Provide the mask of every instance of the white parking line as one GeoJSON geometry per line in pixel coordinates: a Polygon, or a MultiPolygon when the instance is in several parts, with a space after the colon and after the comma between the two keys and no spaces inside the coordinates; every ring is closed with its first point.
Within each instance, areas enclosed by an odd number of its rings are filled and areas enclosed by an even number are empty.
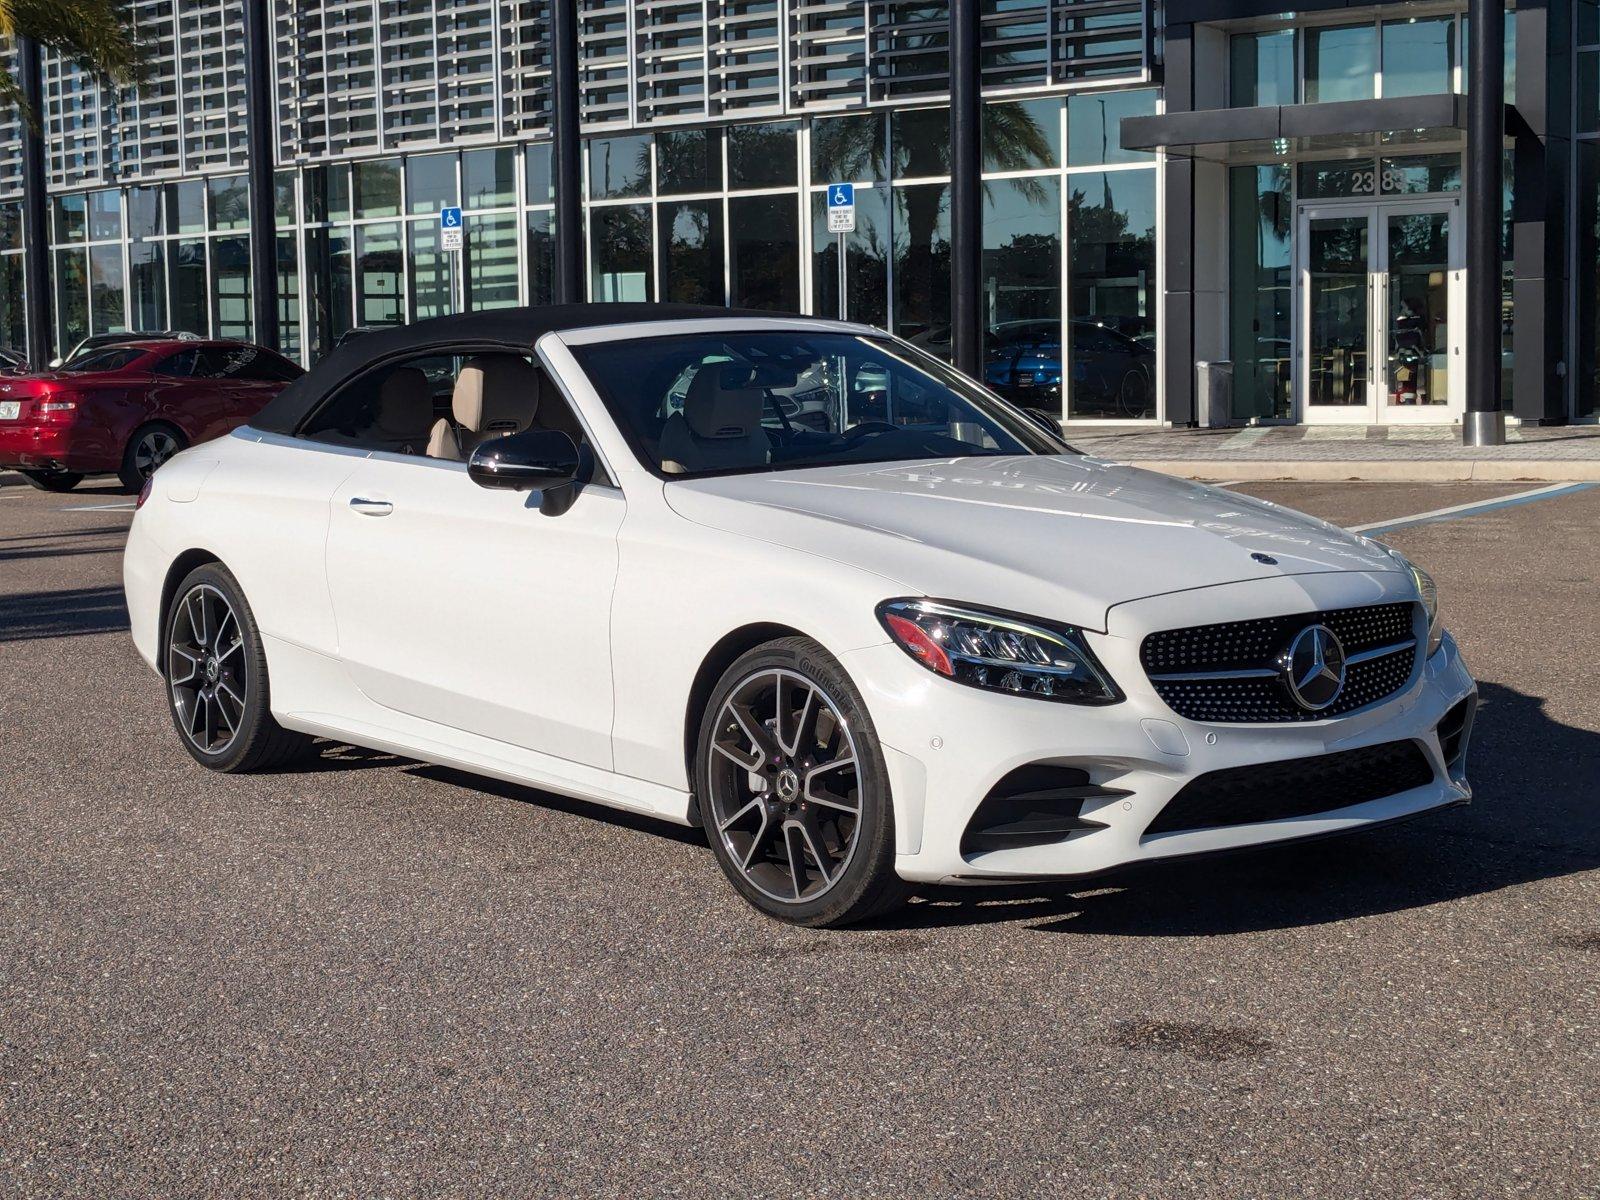
{"type": "Polygon", "coordinates": [[[1374,534],[1388,532],[1412,526],[1476,515],[1503,508],[1511,507],[1590,489],[1597,485],[1591,483],[1559,483],[1485,500],[1447,507],[1399,518],[1348,527],[1351,532],[1374,534]]]}
{"type": "Polygon", "coordinates": [[[126,501],[116,503],[92,505],[79,505],[62,507],[57,511],[70,512],[111,511],[130,511],[135,509],[136,505],[134,501],[126,501]]]}

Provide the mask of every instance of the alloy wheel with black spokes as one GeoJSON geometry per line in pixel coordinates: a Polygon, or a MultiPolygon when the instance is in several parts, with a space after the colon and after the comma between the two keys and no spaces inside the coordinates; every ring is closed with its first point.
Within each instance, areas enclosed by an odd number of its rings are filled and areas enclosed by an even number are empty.
{"type": "Polygon", "coordinates": [[[785,639],[754,651],[728,670],[708,709],[701,736],[700,793],[705,828],[724,869],[745,897],[774,916],[804,924],[831,925],[861,919],[900,895],[892,867],[892,815],[882,757],[860,700],[841,669],[809,640],[785,639]]]}
{"type": "Polygon", "coordinates": [[[238,618],[225,596],[213,585],[202,583],[189,590],[178,602],[169,635],[167,674],[180,730],[194,748],[204,755],[224,754],[237,736],[245,710],[248,673],[238,618]]]}
{"type": "Polygon", "coordinates": [[[307,735],[283,728],[272,715],[267,665],[259,629],[235,577],[221,564],[213,562],[198,567],[179,584],[166,611],[161,645],[171,716],[186,749],[200,763],[219,772],[243,772],[283,764],[303,753],[313,740],[307,735]]]}
{"type": "Polygon", "coordinates": [[[137,429],[126,447],[119,476],[123,485],[132,491],[137,491],[159,467],[185,447],[184,438],[176,430],[164,425],[153,424],[137,429]]]}

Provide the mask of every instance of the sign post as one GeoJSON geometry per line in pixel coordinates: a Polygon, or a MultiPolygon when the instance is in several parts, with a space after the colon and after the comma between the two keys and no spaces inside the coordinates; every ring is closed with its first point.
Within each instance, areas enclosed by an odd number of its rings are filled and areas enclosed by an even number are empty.
{"type": "Polygon", "coordinates": [[[841,320],[848,318],[847,285],[846,235],[855,232],[855,210],[854,187],[852,183],[838,182],[827,186],[827,205],[828,231],[837,235],[838,281],[838,315],[841,320]]]}

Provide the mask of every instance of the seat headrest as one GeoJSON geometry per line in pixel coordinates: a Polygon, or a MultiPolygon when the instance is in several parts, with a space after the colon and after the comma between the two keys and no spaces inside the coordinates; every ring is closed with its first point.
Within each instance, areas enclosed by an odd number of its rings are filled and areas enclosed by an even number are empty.
{"type": "Polygon", "coordinates": [[[401,367],[391,372],[380,386],[375,426],[380,435],[405,436],[427,430],[433,418],[433,407],[430,383],[423,371],[413,367],[401,367]]]}
{"type": "Polygon", "coordinates": [[[683,414],[691,432],[700,438],[715,439],[748,437],[759,428],[764,397],[760,389],[746,386],[750,377],[750,368],[737,364],[704,364],[695,373],[684,401],[683,414]]]}
{"type": "Polygon", "coordinates": [[[527,360],[512,354],[489,354],[473,357],[461,369],[453,391],[452,408],[454,419],[468,431],[473,433],[514,432],[527,428],[537,413],[539,398],[539,373],[527,360]]]}

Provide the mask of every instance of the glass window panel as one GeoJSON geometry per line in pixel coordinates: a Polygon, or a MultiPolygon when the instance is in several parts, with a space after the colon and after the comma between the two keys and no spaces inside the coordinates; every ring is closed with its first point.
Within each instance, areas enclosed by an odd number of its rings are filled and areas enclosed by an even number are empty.
{"type": "Polygon", "coordinates": [[[1122,118],[1153,115],[1156,107],[1156,92],[1147,90],[1071,96],[1068,101],[1068,165],[1078,166],[1155,160],[1154,152],[1121,149],[1120,128],[1122,118]]]}
{"type": "Polygon", "coordinates": [[[172,256],[169,266],[169,318],[173,329],[209,336],[209,305],[208,270],[206,256],[206,242],[202,239],[186,239],[169,245],[169,252],[172,256]]]}
{"type": "Polygon", "coordinates": [[[352,240],[348,235],[340,234],[326,238],[327,270],[327,291],[318,315],[325,314],[326,332],[322,353],[329,352],[354,324],[355,271],[352,240]]]}
{"type": "Polygon", "coordinates": [[[515,189],[516,151],[509,147],[467,151],[462,155],[465,205],[471,208],[492,208],[513,206],[516,202],[515,189]]]}
{"type": "Polygon", "coordinates": [[[27,352],[26,308],[23,257],[19,254],[2,254],[0,258],[0,345],[25,356],[27,352]]]}
{"type": "Polygon", "coordinates": [[[155,237],[165,232],[160,187],[132,187],[126,192],[128,231],[129,237],[133,239],[155,237]]]}
{"type": "Polygon", "coordinates": [[[529,204],[549,204],[554,202],[554,187],[552,167],[552,147],[548,142],[528,145],[525,150],[526,200],[529,204]]]}
{"type": "Polygon", "coordinates": [[[1577,0],[1576,8],[1578,21],[1577,41],[1580,46],[1600,42],[1600,4],[1593,0],[1577,0]]]}
{"type": "Polygon", "coordinates": [[[21,218],[21,203],[0,203],[0,250],[22,249],[21,218]]]}
{"type": "Polygon", "coordinates": [[[424,220],[409,223],[407,227],[410,253],[411,288],[411,319],[420,320],[454,313],[455,252],[440,250],[440,231],[436,221],[424,220]]]}
{"type": "Polygon", "coordinates": [[[79,250],[57,250],[55,257],[55,306],[58,334],[58,352],[64,354],[89,333],[87,262],[86,251],[79,250]]]}
{"type": "Polygon", "coordinates": [[[1060,101],[1055,98],[1011,103],[985,105],[983,112],[983,169],[991,171],[1014,171],[1049,168],[1060,166],[1060,101]]]}
{"type": "Polygon", "coordinates": [[[1234,35],[1230,40],[1230,105],[1234,107],[1268,106],[1294,104],[1296,93],[1295,30],[1285,29],[1269,32],[1234,35]]]}
{"type": "Polygon", "coordinates": [[[353,170],[354,180],[354,216],[359,217],[377,217],[394,216],[400,214],[401,174],[398,160],[383,160],[356,164],[353,170]]]}
{"type": "Polygon", "coordinates": [[[1375,94],[1376,59],[1375,30],[1372,24],[1306,29],[1305,100],[1310,103],[1371,99],[1375,94]]]}
{"type": "Polygon", "coordinates": [[[248,237],[226,237],[214,239],[211,244],[215,303],[214,336],[249,340],[252,335],[252,319],[249,242],[248,237]]]}
{"type": "Polygon", "coordinates": [[[248,192],[245,176],[223,178],[214,178],[208,181],[210,196],[210,222],[212,230],[248,230],[249,220],[248,192]]]}
{"type": "Polygon", "coordinates": [[[888,176],[886,122],[884,113],[874,112],[813,120],[810,141],[812,183],[884,181],[888,176]]]}
{"type": "Polygon", "coordinates": [[[90,241],[117,239],[122,236],[122,217],[120,192],[114,189],[91,193],[88,198],[88,224],[90,241]]]}
{"type": "Polygon", "coordinates": [[[170,233],[200,233],[206,230],[205,207],[205,185],[203,181],[194,180],[166,185],[166,230],[170,233]]]}
{"type": "Polygon", "coordinates": [[[1074,417],[1134,419],[1156,416],[1156,204],[1154,171],[1090,172],[1069,177],[1069,350],[1068,413],[1074,417]]]}
{"type": "Polygon", "coordinates": [[[1307,163],[1299,166],[1299,199],[1334,198],[1374,195],[1378,185],[1378,176],[1374,161],[1368,159],[1307,163]]]}
{"type": "Polygon", "coordinates": [[[96,333],[117,332],[126,330],[125,286],[121,245],[116,244],[91,247],[89,255],[92,331],[96,333]]]}
{"type": "Polygon", "coordinates": [[[321,213],[308,215],[308,219],[325,219],[331,221],[348,221],[353,214],[351,170],[346,166],[332,166],[325,169],[325,205],[321,213]]]}
{"type": "Polygon", "coordinates": [[[692,129],[657,133],[656,138],[658,189],[662,195],[715,191],[722,189],[722,137],[720,129],[692,129]]]}
{"type": "Polygon", "coordinates": [[[436,213],[442,208],[456,205],[456,157],[452,153],[409,157],[405,166],[407,211],[413,214],[436,213]]]}
{"type": "Polygon", "coordinates": [[[52,197],[53,226],[52,237],[56,243],[72,243],[81,242],[86,238],[87,226],[86,210],[87,206],[86,196],[81,193],[52,197]]]}
{"type": "Polygon", "coordinates": [[[733,198],[729,203],[729,254],[730,302],[733,306],[794,312],[799,310],[799,248],[798,209],[795,195],[733,198]]]}
{"type": "Polygon", "coordinates": [[[813,257],[813,311],[828,318],[839,316],[885,328],[888,324],[888,269],[892,245],[889,215],[890,191],[885,187],[857,188],[856,193],[856,227],[853,233],[844,236],[847,304],[843,314],[839,308],[839,266],[838,249],[841,236],[827,231],[826,193],[814,193],[810,196],[813,257]]]}
{"type": "Polygon", "coordinates": [[[279,348],[285,356],[296,362],[300,361],[302,353],[300,309],[299,300],[300,274],[294,234],[279,234],[276,238],[279,348]]]}
{"type": "Polygon", "coordinates": [[[165,243],[157,241],[136,242],[129,247],[131,306],[131,327],[137,330],[155,331],[167,328],[166,314],[165,243]]]}
{"type": "Polygon", "coordinates": [[[296,185],[297,173],[293,171],[277,171],[274,177],[274,215],[278,225],[293,225],[296,221],[296,185]]]}
{"type": "Polygon", "coordinates": [[[949,108],[918,110],[897,110],[891,114],[891,137],[893,149],[894,178],[899,179],[942,176],[949,173],[949,108]]]}
{"type": "Polygon", "coordinates": [[[672,302],[718,305],[725,303],[723,259],[722,201],[713,200],[661,203],[658,209],[659,244],[661,257],[662,300],[672,302]]]}
{"type": "Polygon", "coordinates": [[[360,227],[356,232],[355,306],[356,324],[363,326],[404,324],[402,253],[399,226],[393,223],[360,227]]]}
{"type": "Polygon", "coordinates": [[[1380,159],[1379,186],[1384,194],[1407,194],[1461,191],[1461,156],[1457,154],[1444,154],[1380,159]]]}
{"type": "Polygon", "coordinates": [[[1453,90],[1456,51],[1455,22],[1450,18],[1427,19],[1411,18],[1405,20],[1384,22],[1382,28],[1383,93],[1386,98],[1446,93],[1453,90]]]}
{"type": "Polygon", "coordinates": [[[515,306],[518,302],[518,284],[519,280],[517,234],[518,219],[514,213],[495,216],[480,216],[473,220],[466,234],[465,253],[467,274],[465,284],[467,309],[476,311],[515,306]]]}
{"type": "Polygon", "coordinates": [[[554,296],[554,213],[548,210],[527,212],[526,236],[528,304],[535,305],[552,303],[554,296]]]}
{"type": "Polygon", "coordinates": [[[598,302],[653,300],[651,281],[651,219],[649,206],[617,206],[590,209],[592,270],[589,299],[598,302]]]}
{"type": "Polygon", "coordinates": [[[650,190],[650,135],[640,135],[591,139],[585,145],[587,155],[590,199],[600,199],[648,195],[650,190]]]}
{"type": "MultiPolygon", "coordinates": [[[[1600,411],[1600,271],[1590,269],[1577,272],[1577,377],[1574,385],[1575,415],[1592,416],[1600,411]]],[[[1578,189],[1577,226],[1578,261],[1592,264],[1600,262],[1600,142],[1582,141],[1577,144],[1578,189]]]]}
{"type": "Polygon", "coordinates": [[[729,170],[729,186],[734,189],[791,186],[797,182],[797,126],[791,123],[735,126],[726,132],[729,170]]]}
{"type": "Polygon", "coordinates": [[[985,335],[985,383],[1002,395],[1020,405],[1060,415],[1062,400],[1060,177],[988,182],[985,187],[981,280],[985,335]]]}
{"type": "Polygon", "coordinates": [[[951,352],[950,315],[950,251],[949,184],[932,183],[896,187],[893,192],[894,212],[894,332],[947,360],[951,352]]]}
{"type": "Polygon", "coordinates": [[[1282,164],[1230,168],[1230,232],[1230,358],[1233,364],[1232,417],[1236,420],[1259,418],[1289,418],[1292,414],[1291,365],[1292,274],[1291,239],[1293,204],[1290,168],[1282,164]]]}
{"type": "MultiPolygon", "coordinates": [[[[1516,67],[1516,11],[1508,11],[1504,18],[1504,37],[1505,53],[1504,76],[1504,98],[1507,103],[1515,103],[1516,67]]],[[[1461,76],[1461,91],[1468,92],[1470,81],[1470,18],[1461,16],[1464,69],[1461,76]]],[[[1582,109],[1580,103],[1580,122],[1582,119],[1582,109]]],[[[1583,66],[1580,60],[1580,73],[1583,66]]]]}

